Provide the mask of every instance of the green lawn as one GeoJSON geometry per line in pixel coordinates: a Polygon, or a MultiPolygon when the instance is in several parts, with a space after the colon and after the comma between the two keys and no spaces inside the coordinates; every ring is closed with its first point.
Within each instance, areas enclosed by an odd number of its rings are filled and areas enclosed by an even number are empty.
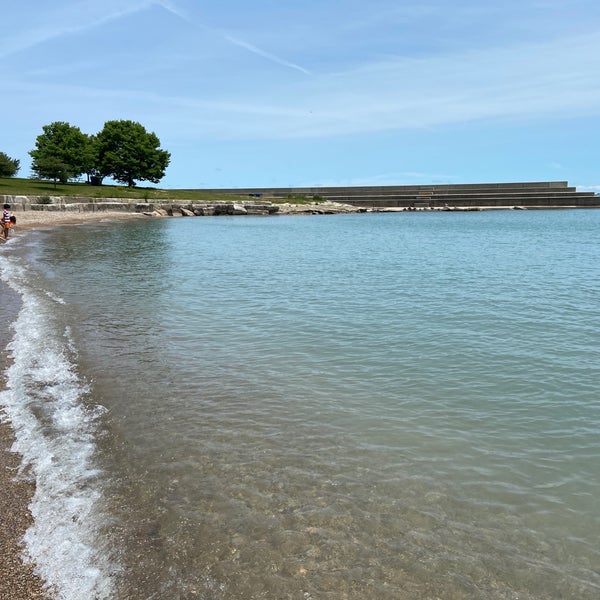
{"type": "Polygon", "coordinates": [[[176,200],[247,200],[248,196],[242,195],[205,193],[200,191],[136,187],[130,188],[126,186],[111,185],[93,186],[83,183],[54,184],[50,181],[22,178],[0,178],[0,195],[49,196],[77,196],[97,198],[115,198],[149,200],[171,199],[176,200]]]}

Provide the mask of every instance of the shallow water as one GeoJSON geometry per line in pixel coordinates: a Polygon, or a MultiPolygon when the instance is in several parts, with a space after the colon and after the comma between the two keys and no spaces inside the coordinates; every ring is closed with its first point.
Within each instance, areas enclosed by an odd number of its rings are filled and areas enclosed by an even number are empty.
{"type": "Polygon", "coordinates": [[[248,217],[154,220],[55,228],[2,247],[2,276],[24,299],[10,347],[14,362],[8,374],[10,387],[0,398],[18,431],[18,448],[34,467],[39,493],[34,502],[36,525],[27,536],[29,551],[61,598],[80,598],[82,581],[88,597],[249,599],[596,598],[600,595],[600,469],[600,282],[599,211],[464,212],[259,218],[248,217]]]}

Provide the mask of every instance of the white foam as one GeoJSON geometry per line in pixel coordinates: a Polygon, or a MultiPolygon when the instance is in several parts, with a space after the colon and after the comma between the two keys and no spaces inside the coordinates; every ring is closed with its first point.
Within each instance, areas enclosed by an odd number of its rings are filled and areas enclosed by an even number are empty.
{"type": "Polygon", "coordinates": [[[35,522],[24,537],[27,557],[36,564],[36,571],[45,581],[56,598],[71,600],[86,598],[104,599],[114,597],[112,575],[116,571],[103,550],[102,526],[105,521],[101,473],[95,464],[95,422],[101,410],[87,408],[84,401],[90,390],[76,373],[73,342],[57,311],[57,297],[42,290],[37,291],[29,285],[26,272],[15,257],[11,256],[4,259],[0,268],[0,276],[21,295],[23,303],[21,311],[13,324],[14,336],[8,347],[13,362],[6,371],[7,389],[0,393],[0,405],[15,429],[16,439],[13,449],[24,457],[20,473],[26,472],[35,478],[36,490],[30,508],[35,522]]]}

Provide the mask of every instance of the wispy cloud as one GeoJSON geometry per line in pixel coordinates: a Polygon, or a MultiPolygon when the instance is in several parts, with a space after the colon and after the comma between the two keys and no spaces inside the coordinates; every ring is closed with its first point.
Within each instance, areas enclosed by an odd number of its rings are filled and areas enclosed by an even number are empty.
{"type": "Polygon", "coordinates": [[[167,11],[185,21],[191,23],[192,21],[190,16],[178,5],[174,2],[170,0],[154,0],[154,4],[160,6],[167,11]]]}
{"type": "Polygon", "coordinates": [[[376,62],[341,72],[316,76],[280,87],[259,86],[250,101],[231,101],[227,98],[220,98],[210,105],[196,108],[196,98],[178,98],[187,108],[191,123],[224,136],[292,138],[351,134],[435,127],[481,120],[512,120],[574,117],[600,114],[600,33],[575,39],[569,38],[541,44],[523,44],[507,48],[418,59],[399,59],[376,62]]]}
{"type": "Polygon", "coordinates": [[[109,22],[144,10],[155,4],[155,0],[143,0],[119,2],[105,2],[101,4],[87,0],[88,1],[75,3],[60,11],[55,11],[50,4],[48,14],[39,14],[32,19],[35,24],[35,17],[41,24],[37,26],[29,24],[27,28],[7,35],[3,35],[0,41],[0,59],[10,56],[64,36],[76,34],[101,26],[109,22]]]}
{"type": "Polygon", "coordinates": [[[600,114],[600,33],[574,38],[566,38],[546,43],[517,45],[507,48],[495,48],[474,53],[470,52],[417,59],[401,58],[373,63],[339,73],[316,77],[304,83],[298,83],[289,93],[282,89],[277,98],[288,98],[288,106],[295,105],[300,116],[302,106],[311,107],[311,112],[305,109],[300,126],[305,135],[317,135],[434,127],[447,124],[488,119],[508,119],[570,117],[600,114]]]}
{"type": "MultiPolygon", "coordinates": [[[[423,129],[484,120],[519,120],[567,118],[600,114],[600,32],[578,37],[567,37],[537,44],[515,44],[510,47],[415,58],[398,58],[376,61],[333,73],[319,73],[280,85],[278,77],[260,81],[247,96],[195,87],[193,79],[187,78],[183,87],[168,87],[170,94],[152,79],[139,83],[138,89],[101,90],[88,87],[40,86],[46,96],[61,96],[61,106],[71,101],[75,110],[83,97],[88,113],[96,103],[104,115],[107,105],[119,107],[119,115],[128,111],[139,119],[159,121],[174,134],[186,138],[202,136],[230,139],[277,139],[314,138],[411,129],[423,129]]],[[[226,32],[202,25],[194,15],[191,24],[215,32],[228,42],[274,62],[308,75],[307,69],[264,51],[226,32]]],[[[185,19],[190,18],[169,0],[131,3],[122,10],[139,10],[157,3],[185,19]]],[[[104,18],[116,18],[120,11],[113,10],[104,18]]],[[[5,78],[3,88],[10,90],[11,82],[5,78]]]]}
{"type": "Polygon", "coordinates": [[[231,35],[221,28],[217,27],[213,27],[186,12],[172,0],[154,0],[157,5],[159,5],[167,11],[177,16],[188,23],[199,26],[216,34],[229,43],[272,62],[300,72],[306,75],[311,75],[310,71],[299,65],[275,54],[265,50],[236,36],[231,35]]]}

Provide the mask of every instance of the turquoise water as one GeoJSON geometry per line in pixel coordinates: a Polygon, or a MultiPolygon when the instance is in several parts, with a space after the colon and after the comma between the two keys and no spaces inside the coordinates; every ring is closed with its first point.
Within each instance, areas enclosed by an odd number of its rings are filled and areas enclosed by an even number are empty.
{"type": "Polygon", "coordinates": [[[59,597],[139,598],[282,599],[499,599],[596,598],[600,596],[600,242],[600,210],[380,214],[301,217],[232,217],[150,220],[57,228],[24,235],[2,247],[2,277],[23,298],[10,346],[9,388],[0,398],[17,430],[18,444],[39,485],[33,508],[36,524],[27,534],[28,551],[59,597]]]}

